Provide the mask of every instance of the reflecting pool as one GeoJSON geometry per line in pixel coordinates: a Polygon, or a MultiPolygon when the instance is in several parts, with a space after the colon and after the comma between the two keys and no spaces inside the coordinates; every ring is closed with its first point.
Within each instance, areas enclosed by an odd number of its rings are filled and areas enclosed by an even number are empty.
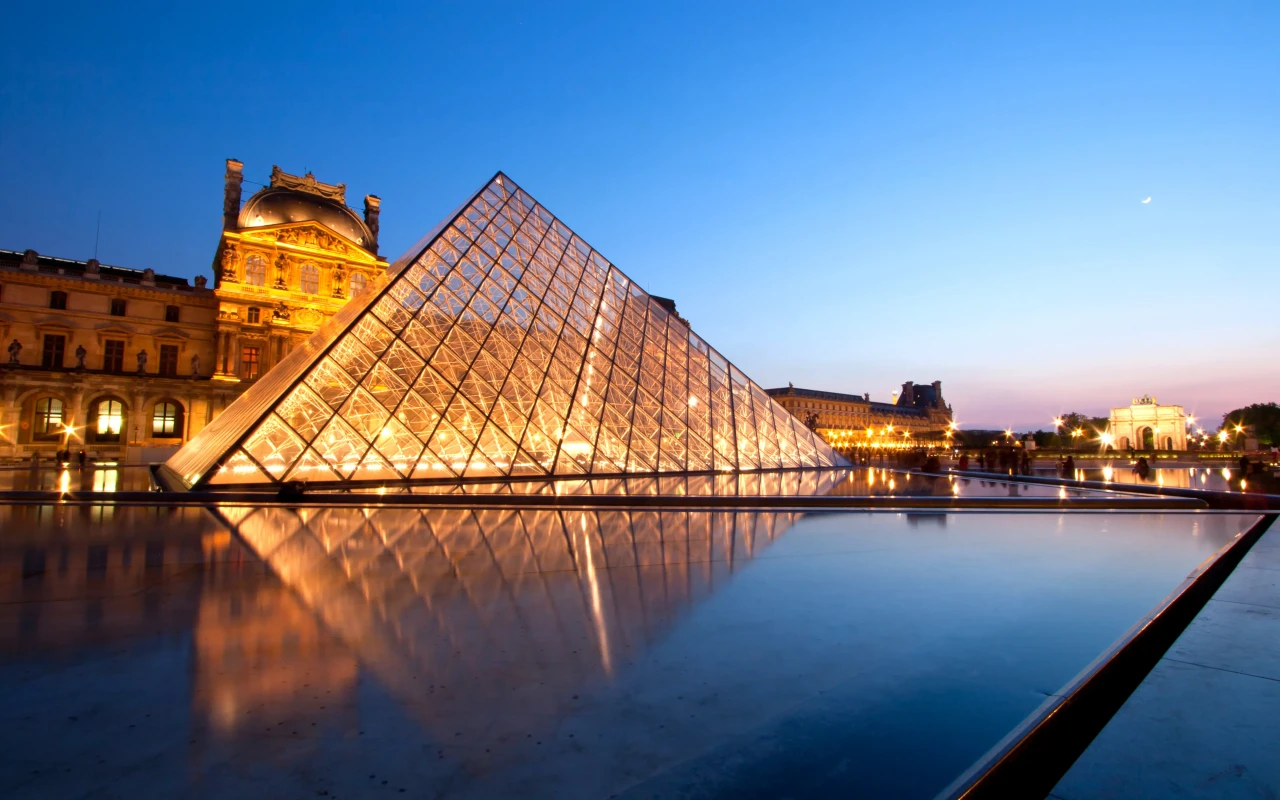
{"type": "Polygon", "coordinates": [[[0,506],[0,738],[0,791],[4,796],[161,795],[641,797],[932,796],[1167,595],[1193,568],[1254,521],[1250,516],[1203,513],[795,513],[710,511],[343,508],[0,506]]]}

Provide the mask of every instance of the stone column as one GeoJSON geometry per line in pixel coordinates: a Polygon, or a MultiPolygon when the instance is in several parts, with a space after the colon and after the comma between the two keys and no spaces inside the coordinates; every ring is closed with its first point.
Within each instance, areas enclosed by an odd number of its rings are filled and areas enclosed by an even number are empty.
{"type": "Polygon", "coordinates": [[[229,344],[228,348],[229,362],[227,369],[227,375],[240,376],[240,357],[239,334],[237,330],[236,332],[228,332],[229,344]]]}

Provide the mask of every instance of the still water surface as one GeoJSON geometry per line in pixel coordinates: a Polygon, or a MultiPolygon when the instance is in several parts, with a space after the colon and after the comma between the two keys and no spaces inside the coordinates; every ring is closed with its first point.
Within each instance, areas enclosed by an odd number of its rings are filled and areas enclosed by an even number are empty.
{"type": "Polygon", "coordinates": [[[939,514],[361,509],[0,507],[0,796],[69,797],[87,794],[181,796],[757,797],[847,795],[929,797],[952,779],[1175,588],[1188,572],[1252,522],[1252,517],[1199,513],[939,514]]]}

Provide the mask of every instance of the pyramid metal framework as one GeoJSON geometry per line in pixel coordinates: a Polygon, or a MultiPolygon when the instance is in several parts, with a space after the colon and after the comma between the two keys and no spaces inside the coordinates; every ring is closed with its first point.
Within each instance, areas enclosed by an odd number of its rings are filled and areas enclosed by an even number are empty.
{"type": "Polygon", "coordinates": [[[691,330],[502,173],[498,175],[391,267],[386,288],[352,301],[303,346],[298,347],[169,460],[160,474],[165,482],[192,488],[294,482],[353,485],[408,481],[733,471],[842,466],[848,463],[691,330]]]}

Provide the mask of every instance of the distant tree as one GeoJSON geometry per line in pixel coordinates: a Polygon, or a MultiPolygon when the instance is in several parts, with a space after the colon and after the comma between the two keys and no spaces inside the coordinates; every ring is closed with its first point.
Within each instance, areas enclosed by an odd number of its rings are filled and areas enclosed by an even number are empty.
{"type": "Polygon", "coordinates": [[[1253,427],[1259,444],[1265,446],[1280,444],[1280,405],[1274,402],[1253,404],[1229,412],[1223,416],[1222,427],[1234,436],[1234,428],[1238,425],[1253,427]]]}

